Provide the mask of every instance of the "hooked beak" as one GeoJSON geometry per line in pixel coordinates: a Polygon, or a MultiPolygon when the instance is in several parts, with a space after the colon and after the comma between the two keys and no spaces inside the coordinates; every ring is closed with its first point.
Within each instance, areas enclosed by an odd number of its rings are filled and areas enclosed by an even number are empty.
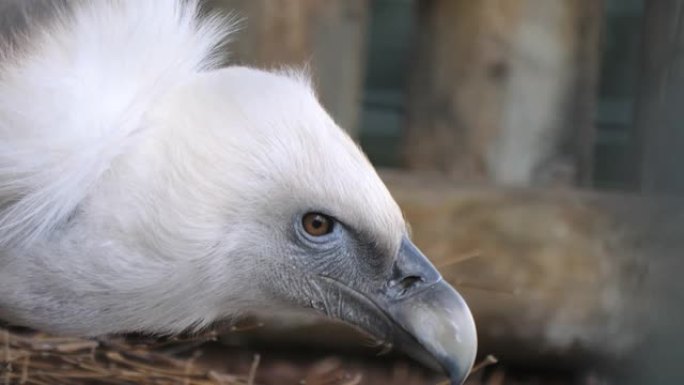
{"type": "Polygon", "coordinates": [[[364,311],[341,312],[339,318],[377,336],[381,336],[412,357],[434,368],[441,368],[447,375],[452,385],[459,385],[464,382],[473,365],[477,350],[477,338],[475,324],[470,311],[463,298],[444,280],[436,269],[408,238],[404,238],[398,255],[393,265],[390,278],[386,280],[381,289],[362,292],[351,287],[354,284],[344,284],[328,277],[323,281],[335,286],[338,290],[329,290],[341,296],[340,301],[353,304],[352,308],[364,311]]]}
{"type": "Polygon", "coordinates": [[[443,279],[432,264],[408,239],[404,239],[393,269],[393,278],[388,284],[383,297],[378,299],[378,303],[394,322],[405,331],[407,335],[400,335],[396,342],[399,347],[417,359],[425,361],[425,351],[438,363],[448,376],[452,384],[459,385],[464,382],[473,365],[477,350],[477,335],[474,321],[468,306],[458,292],[443,279]]]}

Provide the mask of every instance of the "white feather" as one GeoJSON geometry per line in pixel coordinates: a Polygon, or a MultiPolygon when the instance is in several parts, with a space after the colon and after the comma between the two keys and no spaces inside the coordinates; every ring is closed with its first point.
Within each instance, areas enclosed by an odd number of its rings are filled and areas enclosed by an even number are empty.
{"type": "Polygon", "coordinates": [[[198,22],[196,1],[160,0],[141,1],[100,1],[81,4],[73,10],[73,14],[63,14],[45,27],[32,31],[29,46],[20,50],[14,57],[6,58],[0,69],[0,245],[25,245],[41,237],[64,221],[76,208],[117,156],[121,154],[137,132],[146,129],[140,125],[142,116],[158,98],[196,73],[215,67],[217,62],[216,50],[230,31],[230,26],[215,18],[198,22]]]}

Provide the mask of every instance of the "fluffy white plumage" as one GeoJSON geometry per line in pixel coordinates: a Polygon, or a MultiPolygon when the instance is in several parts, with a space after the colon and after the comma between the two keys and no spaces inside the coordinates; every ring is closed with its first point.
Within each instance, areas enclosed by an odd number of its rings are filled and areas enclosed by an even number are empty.
{"type": "Polygon", "coordinates": [[[304,77],[237,67],[217,69],[216,50],[230,32],[230,24],[218,17],[199,17],[197,1],[157,0],[82,1],[46,25],[33,26],[19,49],[7,49],[0,70],[0,318],[61,333],[96,334],[137,330],[174,333],[262,307],[277,308],[283,294],[273,288],[283,270],[293,269],[284,229],[295,214],[308,210],[324,210],[358,232],[367,234],[370,243],[394,256],[406,228],[400,211],[362,153],[322,109],[304,77]]]}
{"type": "Polygon", "coordinates": [[[199,72],[216,67],[214,52],[231,30],[217,19],[198,22],[196,4],[162,1],[85,3],[74,9],[74,14],[53,19],[50,26],[32,30],[15,56],[6,58],[2,68],[0,83],[0,235],[0,245],[25,244],[42,237],[70,215],[113,162],[126,148],[142,125],[144,114],[166,93],[199,72]]]}

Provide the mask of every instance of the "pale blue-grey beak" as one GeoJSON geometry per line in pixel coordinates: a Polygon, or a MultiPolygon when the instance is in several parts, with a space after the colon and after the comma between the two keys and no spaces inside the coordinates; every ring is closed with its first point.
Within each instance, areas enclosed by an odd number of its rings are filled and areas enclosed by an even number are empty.
{"type": "Polygon", "coordinates": [[[408,239],[404,239],[393,269],[393,278],[388,284],[384,293],[376,301],[392,320],[407,333],[394,344],[420,360],[429,362],[431,357],[425,357],[425,351],[438,363],[448,376],[452,384],[459,385],[463,383],[473,365],[477,350],[477,335],[474,321],[468,306],[458,292],[443,279],[435,268],[428,260],[408,239]]]}
{"type": "Polygon", "coordinates": [[[408,238],[404,238],[391,268],[381,277],[370,277],[371,283],[365,285],[359,282],[359,278],[344,282],[339,279],[321,275],[316,282],[320,292],[326,293],[326,303],[339,305],[330,314],[371,334],[384,344],[388,343],[434,369],[443,369],[453,385],[461,385],[469,373],[477,353],[477,338],[474,320],[468,307],[462,297],[444,280],[436,269],[408,238]]]}

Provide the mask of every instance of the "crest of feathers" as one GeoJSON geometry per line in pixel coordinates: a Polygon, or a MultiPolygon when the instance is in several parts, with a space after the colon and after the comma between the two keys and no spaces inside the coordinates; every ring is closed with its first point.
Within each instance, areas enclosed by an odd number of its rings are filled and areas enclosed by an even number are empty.
{"type": "Polygon", "coordinates": [[[235,24],[218,15],[203,15],[197,0],[104,0],[72,4],[68,7],[51,3],[51,18],[44,24],[26,16],[16,29],[2,27],[13,36],[3,45],[0,69],[0,247],[21,247],[43,237],[66,221],[138,133],[144,131],[143,116],[152,104],[166,92],[194,74],[214,68],[220,64],[219,49],[235,24]]]}

